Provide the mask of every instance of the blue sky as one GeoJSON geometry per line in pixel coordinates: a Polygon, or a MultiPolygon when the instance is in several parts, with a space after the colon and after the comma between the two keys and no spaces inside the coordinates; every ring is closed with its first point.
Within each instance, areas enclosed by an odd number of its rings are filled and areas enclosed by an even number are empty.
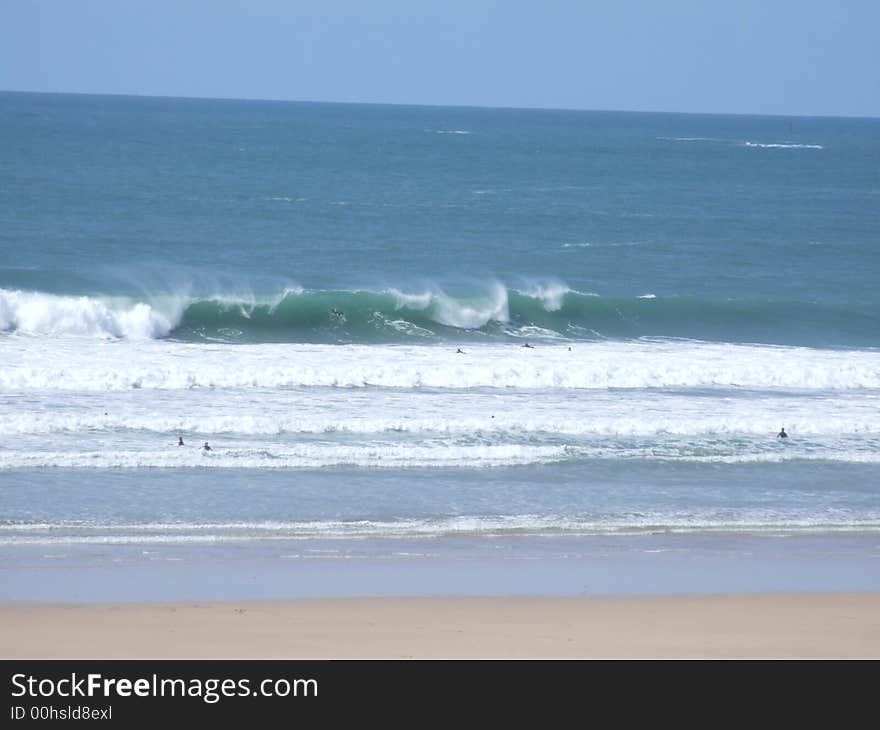
{"type": "Polygon", "coordinates": [[[808,115],[880,116],[880,0],[728,0],[581,0],[507,0],[111,0],[0,0],[0,90],[11,90],[419,104],[808,115]]]}

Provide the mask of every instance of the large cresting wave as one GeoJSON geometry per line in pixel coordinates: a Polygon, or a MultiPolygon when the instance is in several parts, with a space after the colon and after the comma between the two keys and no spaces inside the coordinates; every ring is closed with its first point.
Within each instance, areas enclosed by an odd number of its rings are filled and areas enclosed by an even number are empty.
{"type": "Polygon", "coordinates": [[[577,291],[556,280],[511,287],[491,281],[473,290],[450,292],[434,286],[411,291],[394,288],[378,290],[309,290],[293,287],[266,295],[167,293],[141,297],[68,295],[0,289],[0,332],[37,336],[84,336],[103,339],[149,340],[167,338],[187,342],[364,344],[511,341],[565,341],[675,337],[727,342],[757,342],[819,346],[873,347],[879,345],[880,318],[874,313],[814,303],[786,302],[714,301],[641,292],[628,297],[612,297],[577,291]]]}

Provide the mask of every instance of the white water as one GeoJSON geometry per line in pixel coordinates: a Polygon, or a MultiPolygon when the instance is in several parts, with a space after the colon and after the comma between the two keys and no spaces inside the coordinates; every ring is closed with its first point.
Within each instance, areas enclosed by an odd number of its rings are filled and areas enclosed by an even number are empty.
{"type": "Polygon", "coordinates": [[[0,332],[13,331],[24,334],[50,336],[63,336],[76,335],[106,338],[152,339],[167,336],[179,322],[185,305],[185,301],[169,301],[168,312],[160,312],[148,303],[121,299],[102,300],[91,297],[58,296],[44,293],[15,291],[0,289],[0,332]]]}
{"type": "Polygon", "coordinates": [[[612,342],[527,348],[499,345],[468,347],[466,355],[438,346],[191,345],[166,341],[96,341],[90,338],[38,338],[8,334],[0,340],[0,445],[0,470],[27,468],[316,468],[345,466],[391,468],[515,466],[609,459],[725,463],[770,463],[817,460],[844,463],[877,463],[880,450],[880,353],[711,344],[685,341],[612,342]],[[774,437],[783,424],[792,438],[786,443],[774,437]],[[215,450],[205,455],[197,449],[207,439],[215,450]],[[175,447],[178,434],[185,436],[186,448],[175,447]]]}
{"type": "Polygon", "coordinates": [[[457,354],[453,347],[269,344],[232,346],[176,343],[165,341],[97,341],[90,338],[33,338],[7,334],[0,339],[0,391],[60,390],[81,391],[109,391],[141,389],[341,387],[428,388],[575,389],[714,388],[829,391],[880,389],[880,351],[838,351],[793,347],[734,345],[679,341],[606,342],[524,348],[509,345],[469,346],[465,355],[457,354]]]}

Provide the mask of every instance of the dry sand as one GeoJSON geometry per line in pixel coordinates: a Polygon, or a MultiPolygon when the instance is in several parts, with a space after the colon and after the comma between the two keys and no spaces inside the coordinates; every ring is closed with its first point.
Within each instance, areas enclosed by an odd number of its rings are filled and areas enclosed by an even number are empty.
{"type": "Polygon", "coordinates": [[[9,603],[0,605],[0,658],[285,658],[289,659],[368,658],[880,658],[880,593],[816,593],[808,594],[754,594],[593,598],[546,598],[464,597],[325,599],[276,602],[60,605],[9,603]]]}

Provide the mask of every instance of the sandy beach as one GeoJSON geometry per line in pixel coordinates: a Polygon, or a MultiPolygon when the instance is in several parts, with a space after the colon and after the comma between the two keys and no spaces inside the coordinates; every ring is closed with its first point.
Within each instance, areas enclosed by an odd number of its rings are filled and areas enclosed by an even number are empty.
{"type": "Polygon", "coordinates": [[[752,594],[573,598],[440,597],[327,599],[263,602],[84,604],[79,605],[12,603],[0,604],[0,658],[265,658],[316,659],[444,658],[730,658],[880,658],[880,594],[873,593],[752,594]]]}

